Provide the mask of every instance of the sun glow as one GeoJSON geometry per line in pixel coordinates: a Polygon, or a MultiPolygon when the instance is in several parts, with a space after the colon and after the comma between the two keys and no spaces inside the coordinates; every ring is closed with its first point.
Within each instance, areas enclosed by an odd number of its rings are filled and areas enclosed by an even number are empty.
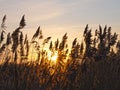
{"type": "Polygon", "coordinates": [[[58,56],[56,55],[55,55],[51,57],[51,60],[55,62],[56,62],[58,56]]]}
{"type": "Polygon", "coordinates": [[[54,53],[50,51],[48,53],[48,60],[51,60],[52,62],[56,62],[58,57],[57,52],[54,52],[54,53]]]}

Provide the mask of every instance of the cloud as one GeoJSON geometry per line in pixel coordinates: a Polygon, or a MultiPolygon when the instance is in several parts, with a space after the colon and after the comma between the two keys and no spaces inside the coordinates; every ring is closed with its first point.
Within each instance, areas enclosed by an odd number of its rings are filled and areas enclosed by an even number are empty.
{"type": "Polygon", "coordinates": [[[58,16],[62,15],[62,13],[60,12],[49,12],[51,13],[41,15],[35,16],[36,17],[31,20],[33,21],[43,21],[52,19],[58,16]]]}

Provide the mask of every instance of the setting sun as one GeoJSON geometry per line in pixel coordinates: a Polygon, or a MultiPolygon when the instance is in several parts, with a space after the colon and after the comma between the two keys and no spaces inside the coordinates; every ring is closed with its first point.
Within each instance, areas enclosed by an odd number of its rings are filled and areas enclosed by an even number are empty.
{"type": "Polygon", "coordinates": [[[52,62],[56,62],[56,61],[58,57],[57,52],[54,52],[54,53],[50,51],[48,51],[48,60],[51,60],[52,62]]]}
{"type": "Polygon", "coordinates": [[[51,58],[52,61],[56,62],[58,56],[57,55],[53,55],[51,58]]]}

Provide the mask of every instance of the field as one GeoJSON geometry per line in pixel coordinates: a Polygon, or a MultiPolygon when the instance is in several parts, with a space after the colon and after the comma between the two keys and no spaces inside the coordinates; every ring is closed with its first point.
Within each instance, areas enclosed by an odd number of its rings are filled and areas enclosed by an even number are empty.
{"type": "Polygon", "coordinates": [[[78,42],[76,37],[72,43],[72,47],[69,47],[69,45],[67,42],[68,38],[67,33],[64,34],[61,41],[57,38],[55,42],[51,41],[52,36],[48,36],[48,37],[44,39],[44,36],[40,27],[39,26],[37,30],[30,41],[27,36],[26,34],[25,36],[22,30],[26,25],[25,21],[25,17],[23,14],[23,16],[18,27],[11,33],[7,32],[6,23],[5,25],[6,19],[6,15],[5,15],[2,20],[1,28],[0,43],[0,90],[119,90],[120,86],[120,41],[117,33],[112,33],[111,28],[106,26],[103,29],[100,25],[98,30],[97,28],[94,35],[92,35],[92,31],[87,24],[83,33],[83,41],[79,42],[78,42]],[[5,34],[7,34],[7,36],[5,39],[5,34]]]}

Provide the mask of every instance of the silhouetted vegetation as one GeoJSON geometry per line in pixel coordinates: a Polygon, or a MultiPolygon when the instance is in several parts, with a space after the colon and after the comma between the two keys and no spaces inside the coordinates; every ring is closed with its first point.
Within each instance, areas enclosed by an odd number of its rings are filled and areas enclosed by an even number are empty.
{"type": "Polygon", "coordinates": [[[118,35],[119,34],[110,32],[112,31],[111,27],[109,27],[106,25],[103,29],[99,24],[99,29],[95,29],[95,35],[92,34],[92,31],[87,24],[83,33],[83,41],[79,42],[78,43],[77,38],[74,39],[72,43],[72,47],[70,49],[68,42],[67,44],[68,36],[66,32],[63,36],[61,42],[58,38],[55,42],[51,41],[52,36],[49,36],[44,39],[44,38],[40,25],[33,36],[31,40],[29,39],[28,38],[27,33],[25,36],[22,30],[26,25],[25,20],[25,15],[23,15],[19,25],[12,33],[8,32],[7,33],[7,28],[5,23],[6,21],[6,15],[5,15],[2,20],[0,36],[0,63],[1,61],[0,68],[0,89],[3,90],[119,90],[120,88],[120,40],[118,39],[118,35]],[[5,39],[5,35],[7,36],[5,39]],[[52,60],[56,59],[56,61],[52,60]]]}

